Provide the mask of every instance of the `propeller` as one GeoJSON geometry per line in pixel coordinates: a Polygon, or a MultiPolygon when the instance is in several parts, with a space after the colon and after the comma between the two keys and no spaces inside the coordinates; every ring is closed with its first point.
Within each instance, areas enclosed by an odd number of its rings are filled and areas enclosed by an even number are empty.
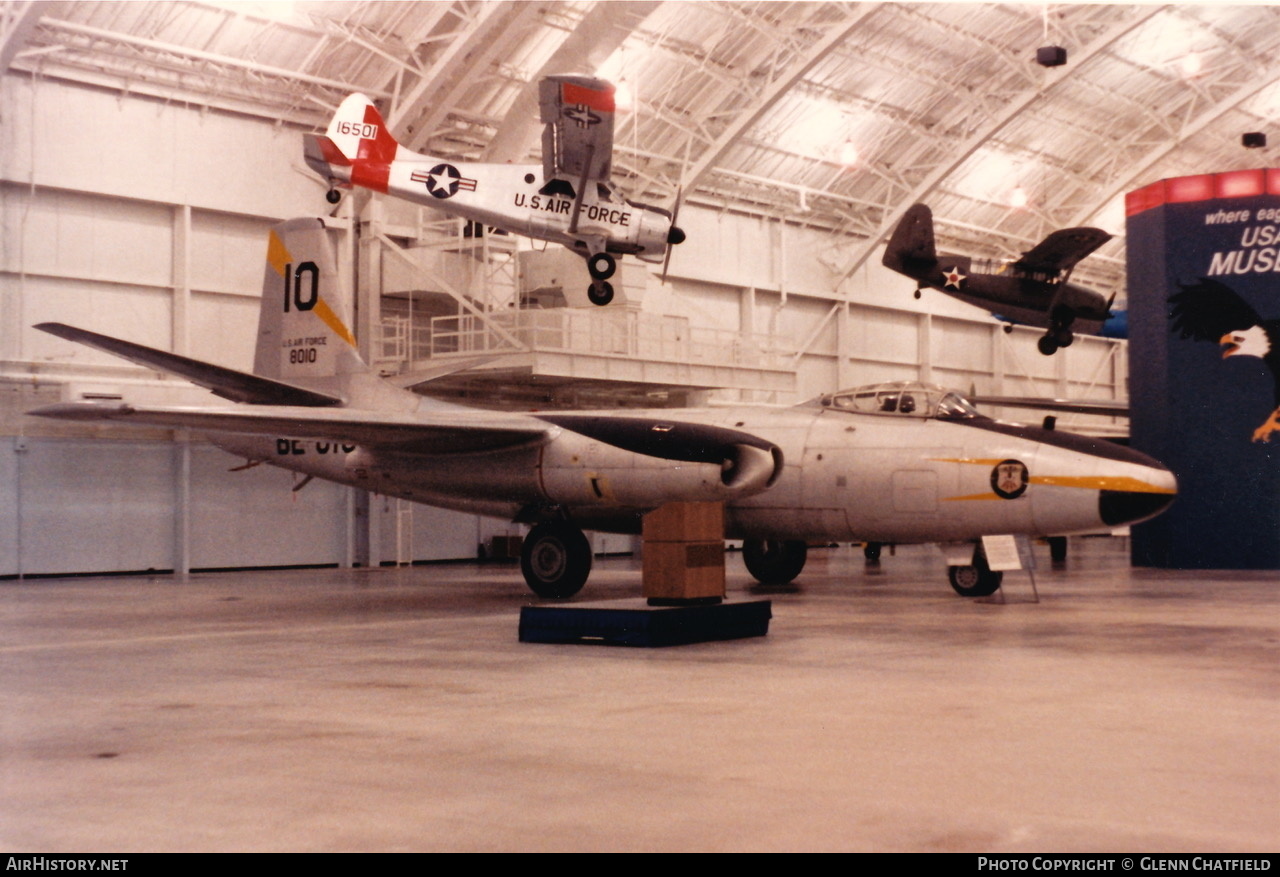
{"type": "Polygon", "coordinates": [[[671,226],[667,236],[667,246],[663,261],[661,276],[661,283],[666,283],[669,264],[674,246],[684,242],[686,238],[685,232],[676,225],[683,197],[683,183],[678,189],[674,206],[672,211],[671,226]]]}

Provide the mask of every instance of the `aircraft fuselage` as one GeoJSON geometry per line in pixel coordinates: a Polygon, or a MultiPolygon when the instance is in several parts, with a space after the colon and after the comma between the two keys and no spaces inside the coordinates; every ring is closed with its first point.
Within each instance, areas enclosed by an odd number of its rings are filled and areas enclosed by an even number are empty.
{"type": "Polygon", "coordinates": [[[576,228],[572,230],[577,181],[545,180],[542,166],[453,162],[412,153],[386,164],[344,164],[324,158],[324,144],[314,137],[307,142],[306,160],[317,172],[342,185],[366,187],[487,226],[554,243],[589,254],[578,242],[595,241],[604,243],[597,251],[637,255],[651,261],[660,260],[665,252],[672,218],[665,210],[639,205],[611,195],[603,197],[595,181],[587,181],[576,228]]]}
{"type": "Polygon", "coordinates": [[[1045,328],[1051,325],[1055,308],[1066,308],[1074,315],[1074,329],[1089,334],[1098,334],[1108,315],[1108,299],[1099,292],[1062,279],[1058,274],[1020,272],[1009,263],[946,253],[941,253],[936,265],[915,267],[908,265],[905,272],[919,283],[1018,323],[1045,328]]]}
{"type": "Polygon", "coordinates": [[[726,538],[896,542],[958,541],[1005,533],[1055,535],[1111,528],[1156,514],[1174,498],[1174,477],[1160,464],[1142,454],[1104,441],[979,417],[948,420],[849,412],[818,406],[794,408],[574,413],[573,428],[559,427],[551,441],[538,445],[440,457],[403,456],[335,442],[222,434],[213,438],[220,447],[242,456],[380,493],[450,509],[511,519],[535,519],[539,510],[557,510],[585,529],[638,534],[642,514],[668,501],[725,501],[726,538]],[[673,421],[739,431],[770,441],[780,452],[771,487],[754,475],[735,485],[726,484],[722,463],[671,460],[635,452],[608,442],[605,425],[620,422],[646,430],[673,421]]]}

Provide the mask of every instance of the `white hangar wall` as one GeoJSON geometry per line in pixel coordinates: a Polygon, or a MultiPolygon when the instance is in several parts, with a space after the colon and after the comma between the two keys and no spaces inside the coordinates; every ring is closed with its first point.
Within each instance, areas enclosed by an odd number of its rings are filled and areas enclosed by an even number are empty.
{"type": "MultiPolygon", "coordinates": [[[[213,398],[198,388],[181,389],[118,359],[29,328],[40,320],[61,321],[244,370],[251,366],[265,231],[278,220],[325,209],[322,185],[302,163],[299,132],[280,125],[79,86],[7,75],[0,79],[0,466],[0,576],[258,566],[471,558],[491,536],[519,533],[516,525],[376,498],[363,505],[354,491],[316,481],[294,494],[295,476],[266,466],[230,473],[236,459],[187,435],[62,424],[23,416],[23,411],[89,391],[125,392],[202,405],[213,398]]],[[[909,281],[883,270],[874,259],[840,284],[835,271],[848,257],[829,235],[792,224],[689,205],[680,216],[690,239],[674,253],[671,285],[649,282],[643,310],[688,317],[690,326],[769,336],[797,374],[793,394],[738,392],[741,397],[789,403],[843,386],[916,377],[994,393],[1107,396],[1125,386],[1124,365],[1114,342],[1082,338],[1067,357],[1040,358],[1030,329],[1007,336],[978,312],[933,293],[915,302],[909,281]]],[[[631,543],[619,537],[596,536],[597,550],[626,550],[631,543]]]]}
{"type": "MultiPolygon", "coordinates": [[[[252,364],[266,230],[280,219],[322,209],[323,186],[302,165],[299,132],[262,122],[53,82],[8,75],[0,79],[0,405],[0,576],[275,565],[350,563],[355,552],[351,490],[317,481],[293,494],[294,476],[267,466],[229,474],[242,461],[187,436],[66,425],[23,416],[22,412],[80,391],[162,393],[162,382],[115,357],[31,329],[38,321],[61,321],[244,370],[252,364]]],[[[397,531],[397,508],[377,501],[369,504],[388,557],[395,558],[396,532],[419,560],[474,556],[496,523],[442,511],[412,518],[412,532],[397,531]]],[[[201,405],[217,399],[192,387],[180,401],[201,405]]]]}
{"type": "Polygon", "coordinates": [[[795,398],[774,401],[796,401],[835,389],[880,381],[920,379],[987,394],[1103,398],[1124,397],[1128,380],[1123,341],[1079,336],[1068,356],[1043,357],[1035,348],[1042,330],[1020,327],[1007,335],[1002,326],[979,310],[930,289],[915,300],[913,282],[881,266],[878,253],[846,278],[843,273],[856,243],[835,241],[831,233],[727,211],[713,211],[690,205],[680,215],[690,240],[672,256],[672,290],[651,287],[645,303],[719,329],[769,334],[780,348],[789,351],[797,376],[795,398]]]}

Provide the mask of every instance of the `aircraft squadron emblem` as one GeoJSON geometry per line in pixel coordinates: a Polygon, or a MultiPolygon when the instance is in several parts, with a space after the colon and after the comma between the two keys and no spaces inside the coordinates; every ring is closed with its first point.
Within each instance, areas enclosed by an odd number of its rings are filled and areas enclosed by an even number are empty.
{"type": "Polygon", "coordinates": [[[991,475],[991,485],[994,492],[999,496],[1006,499],[1014,499],[1020,497],[1026,491],[1029,481],[1029,474],[1026,465],[1017,460],[1010,459],[999,462],[993,469],[991,475]]]}

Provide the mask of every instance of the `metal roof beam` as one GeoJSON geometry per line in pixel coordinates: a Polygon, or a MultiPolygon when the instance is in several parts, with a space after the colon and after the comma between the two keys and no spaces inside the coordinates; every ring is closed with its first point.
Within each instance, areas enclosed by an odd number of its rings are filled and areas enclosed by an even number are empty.
{"type": "MultiPolygon", "coordinates": [[[[1074,226],[1082,225],[1123,192],[1135,185],[1137,181],[1149,173],[1156,164],[1170,153],[1184,145],[1185,141],[1206,129],[1209,125],[1268,87],[1272,87],[1280,83],[1280,71],[1258,82],[1250,82],[1240,87],[1228,97],[1207,109],[1182,128],[1180,137],[1162,143],[1138,159],[1125,162],[1126,172],[1109,183],[1091,207],[1077,214],[1068,225],[1074,226]]],[[[1280,49],[1279,39],[1274,47],[1280,49]]]]}
{"type": "Polygon", "coordinates": [[[697,159],[681,182],[684,189],[693,190],[743,133],[753,125],[818,64],[827,57],[851,34],[854,29],[879,8],[881,4],[859,4],[845,20],[831,27],[824,36],[758,95],[754,103],[739,113],[731,125],[720,133],[713,144],[697,159]]]}
{"type": "MultiPolygon", "coordinates": [[[[896,225],[912,204],[919,202],[1028,107],[1067,80],[1071,74],[1064,72],[1057,75],[1047,74],[1048,84],[1027,89],[1014,99],[1009,101],[1002,112],[967,139],[941,164],[928,174],[898,206],[888,211],[882,219],[878,232],[856,247],[853,255],[839,273],[836,283],[842,282],[859,269],[879,246],[882,238],[896,225]]],[[[1169,7],[1138,7],[1133,17],[1108,29],[1092,43],[1076,54],[1071,70],[1078,70],[1091,59],[1107,49],[1123,37],[1169,7]]]]}
{"type": "Polygon", "coordinates": [[[541,128],[538,104],[538,84],[546,75],[579,70],[594,74],[635,30],[636,26],[661,5],[661,0],[614,0],[614,2],[598,2],[583,18],[575,29],[522,89],[482,157],[489,162],[515,162],[524,158],[536,142],[541,128]]]}
{"type": "MultiPolygon", "coordinates": [[[[98,40],[166,54],[199,62],[223,66],[258,74],[345,91],[351,91],[351,85],[344,81],[315,76],[298,71],[266,65],[233,57],[195,49],[180,45],[136,37],[126,34],[55,19],[41,18],[39,24],[45,27],[94,40],[98,40]]],[[[374,92],[374,96],[383,97],[389,96],[384,92],[374,92]]]]}
{"type": "Polygon", "coordinates": [[[388,126],[400,133],[401,143],[417,152],[435,132],[474,81],[488,74],[490,62],[504,50],[509,35],[527,32],[543,14],[543,8],[537,3],[503,0],[479,5],[469,29],[454,39],[418,83],[403,94],[399,105],[387,119],[388,126]]]}
{"type": "Polygon", "coordinates": [[[0,72],[7,71],[15,56],[26,44],[28,37],[39,20],[43,8],[49,4],[44,0],[31,0],[31,2],[13,3],[5,3],[0,15],[0,72]]]}

